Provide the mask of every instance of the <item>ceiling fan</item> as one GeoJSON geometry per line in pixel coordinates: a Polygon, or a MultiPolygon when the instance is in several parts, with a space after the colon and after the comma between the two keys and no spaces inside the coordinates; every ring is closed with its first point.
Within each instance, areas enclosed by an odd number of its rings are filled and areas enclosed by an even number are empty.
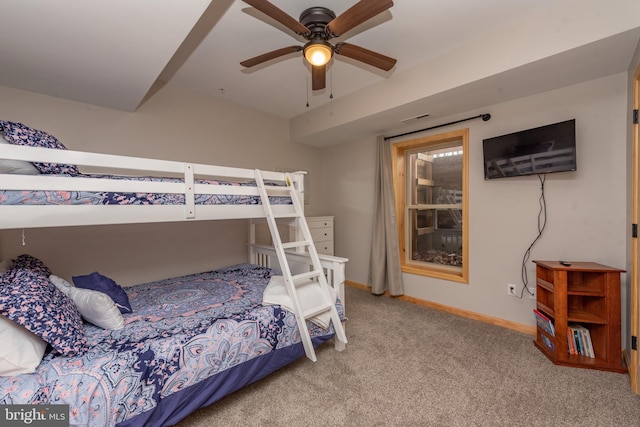
{"type": "Polygon", "coordinates": [[[341,42],[334,44],[328,43],[330,39],[337,37],[388,9],[394,5],[392,0],[361,0],[343,13],[336,17],[335,13],[326,7],[312,7],[303,11],[297,20],[266,0],[242,0],[277,21],[308,41],[304,46],[289,46],[272,51],[241,62],[242,66],[249,68],[279,57],[293,53],[303,51],[305,57],[312,67],[312,90],[319,90],[325,88],[326,82],[326,65],[334,54],[342,55],[386,71],[394,67],[396,60],[381,54],[350,43],[341,42]]]}

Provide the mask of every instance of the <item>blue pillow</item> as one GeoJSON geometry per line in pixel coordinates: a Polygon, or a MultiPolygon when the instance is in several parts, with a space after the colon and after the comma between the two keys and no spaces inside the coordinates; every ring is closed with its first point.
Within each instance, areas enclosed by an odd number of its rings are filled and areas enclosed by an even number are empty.
{"type": "Polygon", "coordinates": [[[131,313],[132,309],[127,295],[123,288],[118,285],[115,281],[97,272],[95,272],[88,275],[82,276],[73,276],[72,280],[76,287],[80,288],[89,289],[105,293],[114,301],[121,313],[131,313]]]}
{"type": "Polygon", "coordinates": [[[58,290],[48,278],[32,270],[20,269],[13,269],[0,276],[0,314],[24,327],[47,342],[58,352],[63,355],[72,356],[83,354],[86,350],[86,341],[82,319],[72,300],[58,290]]]}

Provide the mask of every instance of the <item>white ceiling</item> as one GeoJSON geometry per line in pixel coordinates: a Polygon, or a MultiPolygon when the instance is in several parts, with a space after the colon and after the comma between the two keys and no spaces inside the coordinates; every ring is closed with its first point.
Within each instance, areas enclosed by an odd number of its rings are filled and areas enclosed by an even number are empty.
{"type": "MultiPolygon", "coordinates": [[[[454,115],[502,101],[627,70],[640,36],[640,2],[633,0],[536,0],[396,0],[392,8],[331,42],[346,41],[397,59],[397,66],[387,73],[338,55],[330,62],[326,90],[310,90],[310,72],[299,52],[248,70],[239,65],[241,61],[284,46],[301,45],[305,42],[278,23],[239,0],[0,0],[0,85],[27,90],[131,112],[165,84],[177,85],[260,110],[290,120],[292,140],[320,146],[361,135],[408,128],[400,120],[427,112],[434,118],[454,115]]],[[[312,6],[326,6],[339,15],[357,0],[271,0],[273,4],[297,19],[303,10],[312,6]]]]}
{"type": "MultiPolygon", "coordinates": [[[[295,36],[292,32],[241,1],[214,1],[216,13],[224,13],[208,35],[172,79],[173,83],[207,91],[218,97],[224,89],[224,98],[270,112],[281,117],[290,118],[306,112],[307,95],[311,109],[328,102],[332,91],[335,100],[416,65],[493,30],[495,23],[505,25],[536,10],[552,4],[558,0],[521,1],[505,0],[396,0],[392,8],[331,42],[346,41],[397,59],[397,66],[388,73],[337,55],[330,65],[326,90],[313,93],[307,90],[310,85],[310,71],[301,53],[290,55],[256,68],[242,69],[241,61],[282,47],[304,44],[304,39],[295,36]]],[[[305,8],[321,5],[329,8],[339,15],[358,0],[270,0],[278,7],[296,19],[305,8]]]]}
{"type": "Polygon", "coordinates": [[[167,1],[147,0],[0,0],[0,85],[7,86],[113,108],[131,111],[136,108],[210,2],[209,0],[167,1]]]}

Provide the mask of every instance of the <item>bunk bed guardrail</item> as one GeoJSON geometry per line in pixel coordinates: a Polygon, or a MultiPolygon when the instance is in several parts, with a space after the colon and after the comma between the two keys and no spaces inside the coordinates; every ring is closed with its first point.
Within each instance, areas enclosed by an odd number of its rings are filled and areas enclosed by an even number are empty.
{"type": "MultiPolygon", "coordinates": [[[[196,195],[249,196],[259,199],[258,187],[248,185],[219,185],[201,181],[230,181],[246,183],[254,182],[255,170],[249,169],[127,156],[4,144],[0,144],[0,159],[67,164],[71,164],[91,169],[92,178],[84,174],[77,176],[40,174],[34,175],[0,174],[0,190],[29,191],[65,191],[116,192],[184,195],[184,204],[108,205],[3,205],[0,194],[0,229],[59,226],[181,221],[250,218],[262,218],[266,215],[261,204],[225,204],[205,205],[196,203],[196,195]],[[171,182],[146,181],[134,179],[145,176],[176,178],[171,182]],[[113,174],[114,172],[132,179],[95,178],[95,174],[113,174]]],[[[290,174],[300,198],[304,196],[304,171],[290,174]]],[[[269,171],[263,171],[264,178],[271,181],[284,183],[285,173],[269,171]]],[[[292,205],[273,205],[275,211],[290,212],[292,205]]],[[[287,197],[287,189],[283,186],[282,197],[287,197]]]]}

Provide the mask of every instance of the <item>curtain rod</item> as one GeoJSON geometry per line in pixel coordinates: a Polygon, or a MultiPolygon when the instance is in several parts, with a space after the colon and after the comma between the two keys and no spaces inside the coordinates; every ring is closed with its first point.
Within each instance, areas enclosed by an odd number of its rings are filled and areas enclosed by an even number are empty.
{"type": "Polygon", "coordinates": [[[434,129],[441,127],[448,126],[454,124],[479,118],[482,118],[483,121],[487,121],[491,119],[491,115],[486,113],[482,114],[476,116],[458,120],[443,124],[437,125],[430,127],[413,131],[408,132],[387,137],[383,137],[385,141],[391,139],[412,134],[434,129]]]}

